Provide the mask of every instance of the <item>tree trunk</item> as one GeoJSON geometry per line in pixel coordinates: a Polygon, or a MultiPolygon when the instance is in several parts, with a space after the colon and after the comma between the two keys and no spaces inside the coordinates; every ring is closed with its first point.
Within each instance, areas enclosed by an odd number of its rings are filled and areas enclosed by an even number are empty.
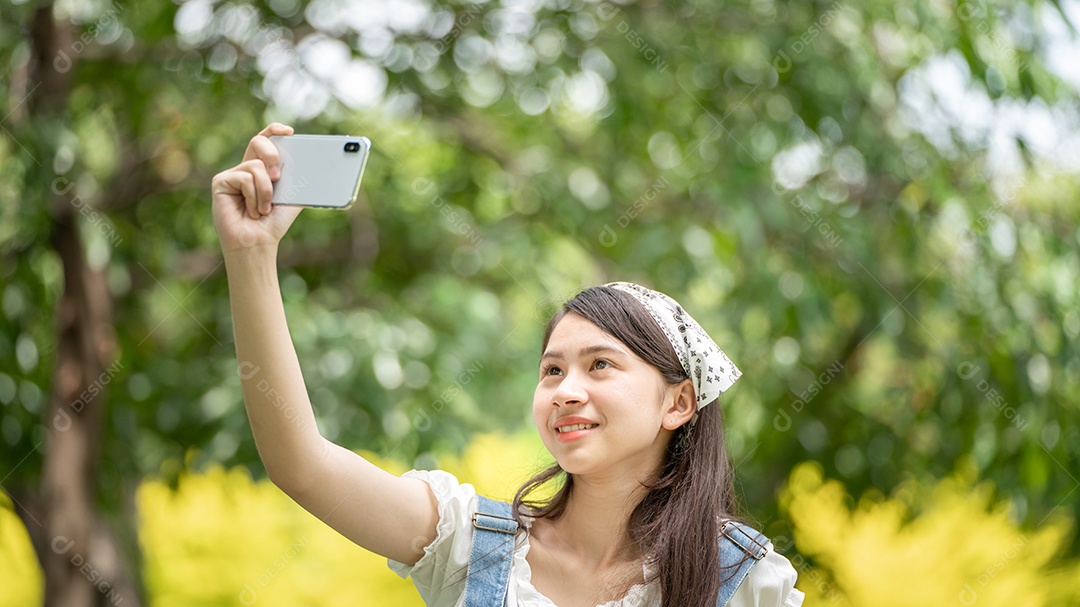
{"type": "Polygon", "coordinates": [[[119,364],[105,365],[115,357],[115,344],[110,320],[111,302],[103,272],[87,266],[74,215],[69,212],[66,217],[55,217],[51,242],[61,259],[64,270],[64,291],[57,310],[58,338],[53,391],[47,413],[47,450],[43,464],[41,494],[45,510],[43,520],[48,548],[42,560],[46,579],[45,606],[70,607],[104,604],[136,604],[136,598],[121,596],[117,581],[122,568],[115,545],[99,526],[94,497],[95,475],[104,418],[104,388],[118,370],[119,364]]]}
{"type": "MultiPolygon", "coordinates": [[[[46,435],[40,489],[35,496],[28,496],[19,514],[27,526],[45,574],[45,607],[93,607],[101,605],[139,606],[141,602],[135,581],[117,541],[101,522],[95,498],[97,469],[105,417],[105,387],[120,369],[112,320],[112,301],[104,270],[89,267],[80,233],[80,213],[91,212],[83,201],[76,207],[63,180],[52,181],[52,198],[46,200],[52,220],[49,243],[59,256],[63,270],[63,290],[56,312],[57,334],[52,392],[45,414],[46,435]]],[[[44,138],[55,132],[49,125],[63,122],[77,58],[73,45],[73,25],[56,22],[51,4],[37,9],[32,26],[32,53],[26,79],[32,88],[28,93],[26,118],[44,138]]],[[[51,157],[37,159],[50,164],[51,157]]],[[[50,150],[47,142],[38,149],[50,150]]]]}

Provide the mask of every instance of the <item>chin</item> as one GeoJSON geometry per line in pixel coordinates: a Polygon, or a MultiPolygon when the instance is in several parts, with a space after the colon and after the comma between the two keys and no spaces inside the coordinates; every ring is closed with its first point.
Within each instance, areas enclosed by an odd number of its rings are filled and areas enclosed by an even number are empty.
{"type": "Polygon", "coordinates": [[[604,467],[610,466],[610,462],[599,461],[593,457],[589,457],[584,454],[579,453],[572,456],[565,456],[555,458],[562,470],[569,474],[578,475],[588,474],[604,467]]]}

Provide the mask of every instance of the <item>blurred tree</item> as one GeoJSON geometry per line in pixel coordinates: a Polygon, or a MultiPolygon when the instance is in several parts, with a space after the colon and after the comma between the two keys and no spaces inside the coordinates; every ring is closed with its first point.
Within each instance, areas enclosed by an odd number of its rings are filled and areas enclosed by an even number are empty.
{"type": "Polygon", "coordinates": [[[361,203],[346,213],[305,211],[282,248],[282,289],[321,429],[332,440],[427,466],[439,450],[460,451],[473,431],[526,425],[540,330],[549,311],[581,286],[617,278],[642,281],[681,299],[747,373],[727,402],[730,439],[749,510],[765,521],[776,515],[776,489],[796,462],[814,458],[855,492],[944,476],[969,453],[1030,526],[1056,510],[1072,516],[1079,444],[1074,394],[1080,393],[1077,197],[1077,83],[1064,57],[1075,56],[1075,3],[781,4],[769,1],[621,5],[563,0],[529,4],[481,5],[274,0],[251,4],[191,0],[180,4],[28,3],[0,7],[4,116],[0,149],[0,241],[1,479],[34,542],[48,579],[47,599],[94,582],[50,543],[115,534],[118,544],[85,559],[131,605],[139,599],[123,574],[138,569],[132,487],[146,474],[174,481],[183,469],[217,461],[260,469],[239,398],[226,289],[205,193],[212,174],[236,162],[249,136],[271,118],[292,122],[299,131],[368,134],[375,143],[361,203]]]}
{"type": "MultiPolygon", "coordinates": [[[[23,165],[29,182],[52,183],[52,188],[19,192],[38,204],[42,238],[35,239],[36,253],[52,256],[57,263],[62,282],[55,308],[54,368],[51,379],[51,393],[43,415],[45,439],[23,458],[36,454],[37,447],[46,446],[40,465],[40,483],[36,491],[15,481],[11,492],[16,511],[26,526],[47,579],[45,603],[49,605],[93,605],[102,597],[131,596],[133,604],[138,605],[134,570],[123,561],[110,529],[99,522],[94,500],[97,456],[102,443],[105,400],[104,391],[117,349],[112,318],[113,302],[103,266],[89,262],[76,211],[82,204],[69,204],[64,195],[71,189],[62,177],[52,178],[51,171],[34,156],[49,152],[51,137],[63,131],[71,89],[72,63],[59,61],[76,39],[72,22],[55,20],[51,6],[45,5],[32,11],[27,59],[20,67],[22,73],[13,78],[12,92],[19,101],[11,106],[13,128],[21,135],[41,128],[46,134],[33,139],[23,151],[37,165],[23,165]]],[[[24,340],[16,354],[22,364],[37,346],[24,340]]]]}

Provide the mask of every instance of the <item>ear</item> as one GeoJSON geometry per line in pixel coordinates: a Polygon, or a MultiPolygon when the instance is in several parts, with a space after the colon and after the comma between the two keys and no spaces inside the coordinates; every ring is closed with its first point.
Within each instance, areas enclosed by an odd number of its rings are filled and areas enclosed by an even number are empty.
{"type": "Polygon", "coordinates": [[[696,400],[692,383],[690,379],[686,379],[678,384],[668,387],[668,394],[669,400],[665,401],[662,424],[665,429],[674,430],[680,427],[689,421],[697,411],[696,400]]]}

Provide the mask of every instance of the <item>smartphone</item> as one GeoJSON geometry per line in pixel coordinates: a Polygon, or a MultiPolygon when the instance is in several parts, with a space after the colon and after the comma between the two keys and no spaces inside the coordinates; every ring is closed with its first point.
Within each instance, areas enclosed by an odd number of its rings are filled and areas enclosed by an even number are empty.
{"type": "Polygon", "coordinates": [[[360,186],[371,144],[369,138],[339,135],[291,135],[287,136],[270,136],[270,140],[278,149],[281,159],[281,176],[273,185],[272,204],[344,209],[354,204],[359,194],[360,186]]]}

